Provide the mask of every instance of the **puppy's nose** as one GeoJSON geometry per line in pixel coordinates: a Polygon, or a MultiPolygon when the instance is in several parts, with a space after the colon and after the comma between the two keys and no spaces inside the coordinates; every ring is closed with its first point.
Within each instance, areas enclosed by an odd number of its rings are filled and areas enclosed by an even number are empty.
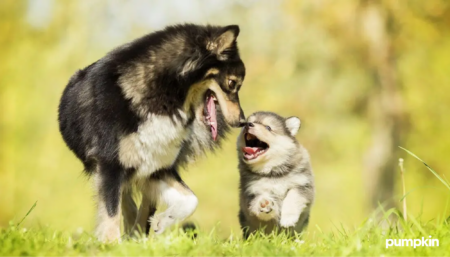
{"type": "Polygon", "coordinates": [[[254,127],[254,124],[250,122],[246,124],[248,125],[246,126],[250,127],[254,127]]]}

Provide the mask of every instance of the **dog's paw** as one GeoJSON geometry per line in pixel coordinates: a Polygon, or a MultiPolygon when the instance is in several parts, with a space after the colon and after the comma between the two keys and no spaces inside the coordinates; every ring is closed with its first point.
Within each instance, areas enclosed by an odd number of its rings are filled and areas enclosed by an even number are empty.
{"type": "Polygon", "coordinates": [[[114,225],[108,224],[102,224],[98,226],[96,231],[96,235],[99,241],[106,243],[111,243],[116,242],[120,243],[121,242],[120,227],[114,225]]]}
{"type": "Polygon", "coordinates": [[[253,206],[251,206],[251,211],[253,215],[258,217],[258,219],[267,221],[276,217],[276,208],[274,203],[271,199],[265,198],[261,198],[254,202],[253,206]]]}
{"type": "Polygon", "coordinates": [[[273,210],[274,205],[273,201],[266,199],[261,199],[259,202],[259,211],[260,213],[264,213],[268,214],[272,212],[273,210]]]}
{"type": "Polygon", "coordinates": [[[280,226],[285,228],[294,227],[298,221],[299,217],[298,215],[291,214],[287,214],[285,215],[281,215],[280,224],[280,226]]]}
{"type": "Polygon", "coordinates": [[[171,225],[175,223],[175,219],[174,219],[170,216],[165,215],[164,213],[159,213],[161,214],[156,215],[149,220],[151,224],[151,226],[155,233],[156,234],[158,235],[164,232],[166,228],[170,227],[171,225]]]}

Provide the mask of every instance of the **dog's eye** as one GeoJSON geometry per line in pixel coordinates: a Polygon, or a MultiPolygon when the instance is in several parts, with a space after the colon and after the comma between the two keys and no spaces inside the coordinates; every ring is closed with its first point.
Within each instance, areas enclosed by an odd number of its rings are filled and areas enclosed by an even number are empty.
{"type": "Polygon", "coordinates": [[[265,126],[265,128],[269,131],[271,131],[272,130],[270,126],[265,126]]]}
{"type": "Polygon", "coordinates": [[[234,80],[229,79],[228,81],[228,85],[229,89],[233,90],[234,88],[235,90],[236,85],[236,81],[234,80]]]}

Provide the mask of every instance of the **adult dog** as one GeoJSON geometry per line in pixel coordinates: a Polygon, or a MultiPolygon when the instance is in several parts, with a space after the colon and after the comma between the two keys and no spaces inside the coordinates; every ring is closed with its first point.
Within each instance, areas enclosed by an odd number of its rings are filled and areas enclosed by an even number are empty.
{"type": "Polygon", "coordinates": [[[149,34],[115,49],[96,62],[74,74],[64,90],[59,107],[59,124],[61,133],[68,146],[82,162],[87,173],[94,176],[98,200],[98,222],[96,234],[100,241],[120,241],[120,208],[123,214],[125,231],[130,232],[137,229],[150,230],[149,217],[153,216],[159,201],[165,202],[169,208],[151,219],[151,226],[158,234],[175,222],[191,215],[197,206],[197,198],[178,175],[177,168],[208,150],[212,150],[220,144],[230,126],[235,128],[245,119],[237,96],[245,75],[245,66],[240,58],[236,42],[239,31],[239,26],[202,26],[187,24],[167,27],[163,30],[149,34]],[[142,191],[142,202],[138,211],[132,197],[132,186],[142,191]]]}

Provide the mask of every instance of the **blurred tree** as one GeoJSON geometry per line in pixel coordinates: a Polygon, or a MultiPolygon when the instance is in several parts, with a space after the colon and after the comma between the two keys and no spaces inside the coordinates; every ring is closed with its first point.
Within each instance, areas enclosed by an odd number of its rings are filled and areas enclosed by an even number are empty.
{"type": "Polygon", "coordinates": [[[372,74],[373,81],[372,83],[373,89],[368,92],[368,111],[372,132],[372,142],[365,157],[364,181],[368,190],[369,197],[372,207],[376,208],[380,202],[390,207],[394,207],[394,180],[397,167],[397,156],[398,146],[403,145],[401,135],[406,133],[405,128],[402,124],[404,113],[402,101],[399,88],[400,84],[396,63],[398,59],[396,55],[393,39],[397,34],[396,28],[397,22],[389,9],[384,6],[382,1],[374,0],[362,0],[357,14],[361,25],[361,38],[366,46],[362,55],[367,56],[365,64],[368,72],[372,74]]]}
{"type": "MultiPolygon", "coordinates": [[[[312,1],[289,3],[288,11],[293,13],[293,17],[304,26],[316,32],[323,31],[328,42],[328,49],[315,49],[315,60],[299,67],[312,66],[306,70],[310,73],[315,69],[322,69],[326,66],[331,71],[325,78],[324,88],[328,94],[335,94],[333,111],[342,121],[349,114],[359,117],[360,121],[367,124],[365,129],[371,134],[371,142],[365,155],[363,174],[366,195],[369,208],[376,208],[379,201],[393,207],[394,180],[397,164],[397,146],[401,145],[402,133],[405,133],[403,123],[405,114],[403,109],[400,88],[400,79],[397,73],[397,58],[394,45],[396,20],[382,1],[370,0],[355,0],[351,1],[312,1]],[[336,90],[329,86],[344,78],[345,89],[336,90]],[[323,51],[328,51],[327,55],[323,56],[323,51]],[[302,12],[302,16],[297,15],[302,12]]],[[[348,137],[341,137],[341,145],[352,140],[348,137]]],[[[325,36],[319,34],[313,35],[316,41],[325,36]]],[[[303,57],[299,57],[296,62],[302,62],[303,57]]],[[[345,129],[352,130],[351,123],[345,129]]]]}

